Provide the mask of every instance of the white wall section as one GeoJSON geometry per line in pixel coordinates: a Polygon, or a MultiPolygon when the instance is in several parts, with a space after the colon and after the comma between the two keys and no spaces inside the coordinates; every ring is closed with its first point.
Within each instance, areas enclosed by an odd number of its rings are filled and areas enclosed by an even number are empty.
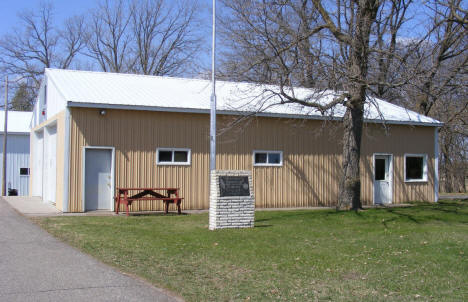
{"type": "MultiPolygon", "coordinates": [[[[8,189],[15,189],[18,191],[18,195],[29,195],[29,175],[20,176],[20,168],[29,168],[29,135],[19,134],[8,134],[7,153],[6,189],[8,194],[8,189]]],[[[0,134],[0,159],[3,155],[3,134],[0,134]]],[[[0,171],[3,171],[3,162],[0,161],[0,171]]],[[[0,175],[0,183],[2,180],[2,175],[0,175]]]]}
{"type": "Polygon", "coordinates": [[[43,164],[44,169],[43,186],[43,201],[49,203],[56,203],[56,168],[57,132],[57,126],[58,125],[55,124],[45,127],[44,138],[44,156],[43,164]]]}
{"type": "Polygon", "coordinates": [[[42,129],[33,133],[32,161],[32,189],[31,196],[37,196],[42,197],[43,189],[43,183],[42,185],[44,169],[43,165],[44,141],[44,132],[42,129]]]}

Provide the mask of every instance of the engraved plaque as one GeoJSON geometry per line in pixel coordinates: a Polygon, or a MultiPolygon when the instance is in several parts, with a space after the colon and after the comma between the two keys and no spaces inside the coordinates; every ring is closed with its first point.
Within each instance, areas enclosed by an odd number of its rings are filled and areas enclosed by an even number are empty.
{"type": "Polygon", "coordinates": [[[221,197],[234,196],[250,196],[248,176],[219,176],[219,183],[220,195],[221,197]]]}

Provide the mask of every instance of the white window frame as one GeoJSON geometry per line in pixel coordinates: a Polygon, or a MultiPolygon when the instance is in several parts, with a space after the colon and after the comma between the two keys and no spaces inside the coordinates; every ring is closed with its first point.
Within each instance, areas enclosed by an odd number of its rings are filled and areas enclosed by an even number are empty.
{"type": "Polygon", "coordinates": [[[414,182],[427,182],[428,176],[427,178],[428,171],[427,158],[427,154],[416,154],[406,153],[408,154],[404,154],[404,176],[405,182],[409,183],[414,182]],[[422,157],[423,159],[423,178],[421,179],[407,179],[406,163],[406,158],[408,157],[422,157]]]}
{"type": "Polygon", "coordinates": [[[252,156],[253,166],[260,166],[258,167],[265,166],[276,166],[274,167],[282,166],[283,164],[283,151],[273,150],[254,150],[252,156]],[[255,155],[258,153],[266,153],[267,155],[267,161],[268,159],[268,153],[279,153],[280,155],[280,163],[277,164],[273,163],[256,163],[255,160],[255,155]]]}
{"type": "Polygon", "coordinates": [[[187,148],[167,148],[163,147],[165,148],[157,148],[156,151],[156,164],[159,165],[183,165],[187,166],[191,165],[191,149],[187,148]],[[188,153],[187,156],[187,162],[174,162],[174,152],[177,151],[185,151],[188,153]],[[172,161],[170,162],[160,162],[159,159],[159,151],[171,151],[172,153],[172,161]]]}

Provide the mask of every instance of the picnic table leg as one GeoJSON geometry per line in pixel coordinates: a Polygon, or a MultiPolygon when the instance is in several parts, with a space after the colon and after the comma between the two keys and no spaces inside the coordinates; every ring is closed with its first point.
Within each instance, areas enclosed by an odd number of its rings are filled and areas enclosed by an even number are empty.
{"type": "Polygon", "coordinates": [[[115,197],[115,211],[117,215],[119,214],[120,200],[120,193],[119,196],[115,197]]]}
{"type": "Polygon", "coordinates": [[[128,197],[128,193],[126,190],[124,193],[124,198],[126,202],[126,216],[129,216],[129,204],[128,197]]]}
{"type": "Polygon", "coordinates": [[[175,195],[177,199],[176,198],[177,202],[176,200],[177,209],[179,216],[181,213],[181,199],[179,199],[179,196],[177,188],[175,191],[175,195]]]}
{"type": "Polygon", "coordinates": [[[168,214],[169,201],[165,200],[167,201],[164,201],[165,207],[165,214],[168,214]]]}

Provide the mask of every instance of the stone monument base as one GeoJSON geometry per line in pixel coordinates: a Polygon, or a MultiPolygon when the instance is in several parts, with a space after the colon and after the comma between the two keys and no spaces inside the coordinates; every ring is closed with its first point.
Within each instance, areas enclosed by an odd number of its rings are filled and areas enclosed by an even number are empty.
{"type": "Polygon", "coordinates": [[[252,176],[251,171],[216,170],[211,173],[210,194],[209,225],[210,230],[226,228],[246,228],[254,226],[255,205],[255,201],[253,193],[252,176]]]}

